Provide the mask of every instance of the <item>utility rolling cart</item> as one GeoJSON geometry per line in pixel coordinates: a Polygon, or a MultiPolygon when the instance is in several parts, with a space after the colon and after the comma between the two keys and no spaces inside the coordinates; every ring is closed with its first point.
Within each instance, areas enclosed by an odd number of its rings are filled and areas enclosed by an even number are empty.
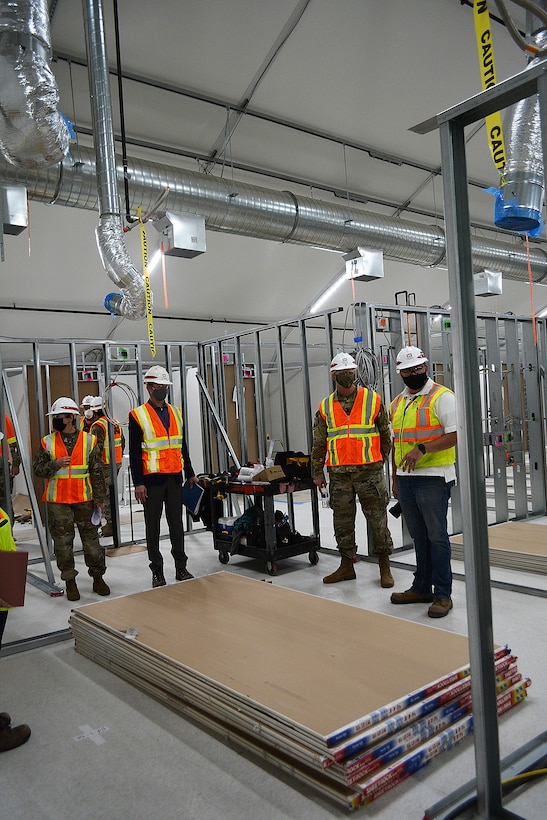
{"type": "MultiPolygon", "coordinates": [[[[285,494],[280,491],[279,482],[266,482],[246,483],[235,481],[228,481],[225,486],[226,494],[252,499],[259,526],[249,528],[236,543],[232,532],[222,527],[223,507],[214,496],[210,494],[212,528],[214,549],[218,551],[220,563],[227,564],[233,554],[263,560],[268,575],[277,575],[279,561],[307,553],[310,564],[315,565],[319,560],[318,550],[320,546],[317,492],[315,485],[309,481],[299,480],[289,482],[294,492],[302,490],[310,490],[313,527],[313,535],[305,537],[287,527],[282,531],[276,524],[276,515],[274,509],[274,496],[285,494]]],[[[286,480],[283,485],[289,484],[286,480]]]]}

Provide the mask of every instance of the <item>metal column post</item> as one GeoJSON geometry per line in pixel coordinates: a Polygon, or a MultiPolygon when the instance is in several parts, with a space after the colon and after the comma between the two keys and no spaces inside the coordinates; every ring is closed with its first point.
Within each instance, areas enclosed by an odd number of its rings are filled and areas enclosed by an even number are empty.
{"type": "Polygon", "coordinates": [[[488,818],[502,816],[502,806],[495,674],[493,654],[493,634],[488,551],[484,547],[488,542],[485,483],[482,456],[483,449],[478,358],[477,354],[472,261],[467,186],[464,127],[454,121],[441,123],[440,130],[447,255],[454,344],[454,378],[458,409],[458,459],[462,490],[464,553],[466,574],[468,622],[476,627],[470,630],[469,640],[479,815],[488,818]]]}

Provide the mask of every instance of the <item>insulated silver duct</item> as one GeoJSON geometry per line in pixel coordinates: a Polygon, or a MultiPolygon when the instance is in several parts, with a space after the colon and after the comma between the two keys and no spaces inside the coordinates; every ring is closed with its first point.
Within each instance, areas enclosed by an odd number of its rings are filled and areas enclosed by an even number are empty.
{"type": "MultiPolygon", "coordinates": [[[[162,201],[162,209],[205,217],[206,229],[282,242],[321,247],[347,253],[359,246],[382,250],[386,258],[429,267],[443,266],[445,259],[445,237],[441,228],[353,209],[327,202],[299,196],[287,191],[276,191],[150,162],[130,158],[128,162],[130,178],[130,205],[134,213],[139,205],[144,213],[152,211],[162,193],[169,189],[162,201]]],[[[97,197],[97,179],[93,150],[80,147],[82,167],[75,167],[66,159],[58,169],[37,169],[24,174],[0,159],[0,178],[26,185],[29,199],[72,207],[95,210],[97,197]]],[[[475,237],[472,241],[473,271],[488,269],[502,271],[506,279],[528,281],[528,263],[524,244],[512,244],[475,237]]],[[[531,266],[533,281],[540,282],[547,276],[547,254],[539,248],[531,246],[531,266]]],[[[123,165],[119,159],[117,170],[118,185],[123,186],[123,165]]]]}
{"type": "Polygon", "coordinates": [[[100,217],[96,233],[98,248],[102,263],[109,277],[123,293],[109,293],[104,300],[105,307],[113,314],[136,320],[144,318],[146,314],[146,302],[144,280],[132,263],[125,244],[119,194],[117,187],[116,165],[109,82],[102,0],[83,0],[84,22],[95,153],[96,197],[98,192],[100,217]]]}
{"type": "MultiPolygon", "coordinates": [[[[541,232],[544,189],[544,170],[542,144],[542,135],[539,106],[539,98],[537,94],[521,100],[508,110],[503,127],[506,144],[506,161],[501,188],[502,202],[496,206],[495,223],[498,227],[508,230],[524,232],[531,231],[541,232]]],[[[541,52],[547,46],[547,32],[543,23],[537,19],[537,28],[530,39],[541,52]]],[[[529,64],[529,68],[545,61],[545,55],[534,58],[529,64]]],[[[544,11],[547,6],[545,0],[541,0],[538,4],[544,11]]]]}
{"type": "Polygon", "coordinates": [[[51,44],[47,0],[12,0],[0,3],[0,151],[9,162],[20,168],[42,167],[59,163],[68,152],[70,136],[66,121],[58,110],[58,91],[56,81],[50,67],[51,57],[51,44]]]}

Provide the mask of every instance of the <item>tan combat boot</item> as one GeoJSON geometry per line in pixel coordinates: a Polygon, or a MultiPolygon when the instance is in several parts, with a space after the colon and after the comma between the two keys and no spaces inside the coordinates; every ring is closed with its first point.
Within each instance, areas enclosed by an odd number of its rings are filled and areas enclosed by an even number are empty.
{"type": "Polygon", "coordinates": [[[389,557],[386,553],[386,555],[379,555],[379,564],[381,583],[381,588],[390,588],[394,586],[394,580],[391,573],[389,557]]]}
{"type": "Polygon", "coordinates": [[[95,576],[93,579],[93,591],[99,595],[106,596],[110,594],[110,589],[104,580],[102,576],[95,576]]]}
{"type": "Polygon", "coordinates": [[[336,583],[342,581],[352,580],[356,578],[356,576],[353,564],[353,559],[345,555],[342,555],[340,567],[333,573],[323,578],[323,583],[327,584],[336,583]]]}
{"type": "Polygon", "coordinates": [[[75,579],[71,579],[66,581],[66,592],[67,600],[72,601],[76,601],[80,599],[80,594],[75,579]]]}

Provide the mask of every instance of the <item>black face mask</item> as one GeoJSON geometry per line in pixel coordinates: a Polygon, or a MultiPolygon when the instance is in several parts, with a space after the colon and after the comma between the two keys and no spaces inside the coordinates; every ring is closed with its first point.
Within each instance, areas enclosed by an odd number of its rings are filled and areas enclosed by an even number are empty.
{"type": "Polygon", "coordinates": [[[158,389],[154,389],[152,392],[154,399],[161,402],[165,400],[166,396],[167,396],[168,390],[167,388],[162,388],[158,389]]]}
{"type": "Polygon", "coordinates": [[[415,374],[407,376],[401,376],[404,383],[410,390],[418,390],[422,388],[425,384],[428,378],[428,374],[425,372],[420,374],[415,374]]]}
{"type": "Polygon", "coordinates": [[[59,432],[63,432],[65,428],[67,423],[61,418],[54,418],[52,421],[52,426],[54,430],[59,432]]]}

